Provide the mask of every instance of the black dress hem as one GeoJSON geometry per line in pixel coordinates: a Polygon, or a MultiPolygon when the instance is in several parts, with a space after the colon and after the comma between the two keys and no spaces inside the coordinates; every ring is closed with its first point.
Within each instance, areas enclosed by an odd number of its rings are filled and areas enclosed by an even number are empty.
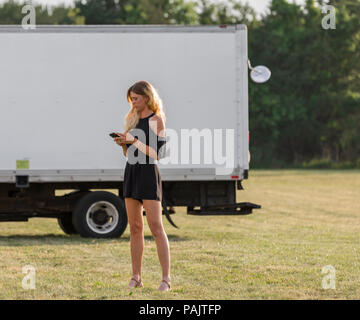
{"type": "Polygon", "coordinates": [[[144,202],[141,200],[154,200],[162,202],[161,201],[161,199],[157,198],[156,199],[150,198],[152,199],[146,198],[142,198],[131,196],[124,196],[124,200],[126,198],[131,198],[135,200],[137,200],[142,203],[144,202]]]}

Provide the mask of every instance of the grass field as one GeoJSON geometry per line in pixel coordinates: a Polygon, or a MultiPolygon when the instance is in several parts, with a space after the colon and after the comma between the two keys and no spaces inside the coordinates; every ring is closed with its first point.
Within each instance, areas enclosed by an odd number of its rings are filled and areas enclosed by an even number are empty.
{"type": "Polygon", "coordinates": [[[0,223],[0,299],[360,299],[360,170],[333,171],[323,170],[252,170],[243,184],[245,190],[237,191],[237,201],[248,201],[262,205],[262,209],[254,210],[254,214],[243,216],[206,216],[202,217],[186,215],[185,208],[179,207],[172,217],[180,229],[173,228],[164,217],[164,224],[170,241],[172,281],[173,290],[169,292],[157,292],[161,277],[155,244],[145,219],[145,249],[142,274],[144,286],[131,291],[126,287],[131,276],[131,266],[129,242],[129,227],[120,239],[85,239],[78,236],[68,236],[61,231],[55,219],[31,219],[27,222],[12,222],[0,223]],[[21,285],[23,277],[22,267],[31,264],[36,270],[36,289],[24,290],[21,285]],[[328,265],[335,267],[335,289],[323,289],[322,282],[326,274],[322,274],[322,268],[328,265]]]}

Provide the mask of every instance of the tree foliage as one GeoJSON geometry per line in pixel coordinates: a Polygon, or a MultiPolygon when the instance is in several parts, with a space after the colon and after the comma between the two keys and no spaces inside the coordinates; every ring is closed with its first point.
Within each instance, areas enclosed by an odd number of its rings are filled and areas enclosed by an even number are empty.
{"type": "Polygon", "coordinates": [[[258,165],[280,166],[299,163],[315,158],[328,158],[334,161],[354,161],[359,157],[360,151],[359,110],[360,103],[359,96],[359,44],[360,28],[358,11],[359,7],[348,1],[339,1],[333,2],[336,9],[336,29],[322,29],[322,20],[325,16],[318,3],[313,0],[307,0],[304,8],[284,0],[273,0],[270,7],[270,13],[262,19],[261,25],[249,31],[249,54],[254,64],[266,64],[272,71],[272,79],[265,85],[250,84],[250,126],[252,134],[251,147],[258,165]]]}

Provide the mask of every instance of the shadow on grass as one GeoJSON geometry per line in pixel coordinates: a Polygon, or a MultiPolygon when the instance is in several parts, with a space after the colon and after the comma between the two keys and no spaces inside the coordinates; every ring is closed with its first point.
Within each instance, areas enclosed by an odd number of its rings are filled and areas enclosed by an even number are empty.
{"type": "MultiPolygon", "coordinates": [[[[85,245],[89,245],[105,243],[130,242],[130,237],[129,235],[118,238],[102,239],[104,238],[84,238],[78,235],[44,234],[42,235],[20,235],[0,236],[0,246],[17,246],[50,245],[75,245],[80,244],[85,245]]],[[[177,235],[168,234],[168,238],[169,242],[186,241],[190,241],[191,239],[185,236],[181,237],[177,235]]],[[[155,241],[152,235],[145,235],[144,238],[146,240],[155,241]]]]}

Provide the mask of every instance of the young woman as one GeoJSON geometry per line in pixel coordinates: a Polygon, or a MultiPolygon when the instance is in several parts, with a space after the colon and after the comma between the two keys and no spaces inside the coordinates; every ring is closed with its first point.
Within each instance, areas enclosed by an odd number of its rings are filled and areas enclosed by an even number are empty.
{"type": "Polygon", "coordinates": [[[165,123],[166,119],[163,109],[162,101],[159,96],[157,91],[148,81],[138,81],[127,90],[127,99],[131,107],[125,118],[125,130],[124,134],[116,133],[121,136],[113,140],[122,147],[124,155],[128,158],[125,169],[123,191],[130,229],[130,243],[133,275],[129,283],[129,288],[144,286],[141,280],[142,259],[144,250],[143,219],[143,205],[145,209],[148,224],[156,243],[158,256],[162,270],[162,280],[158,289],[163,292],[171,289],[170,278],[170,259],[169,242],[162,223],[162,185],[160,173],[156,161],[164,156],[165,144],[165,123]],[[141,161],[139,151],[143,153],[142,158],[147,162],[141,161]],[[141,129],[144,134],[139,134],[141,129]],[[140,160],[134,163],[136,159],[140,160]]]}

